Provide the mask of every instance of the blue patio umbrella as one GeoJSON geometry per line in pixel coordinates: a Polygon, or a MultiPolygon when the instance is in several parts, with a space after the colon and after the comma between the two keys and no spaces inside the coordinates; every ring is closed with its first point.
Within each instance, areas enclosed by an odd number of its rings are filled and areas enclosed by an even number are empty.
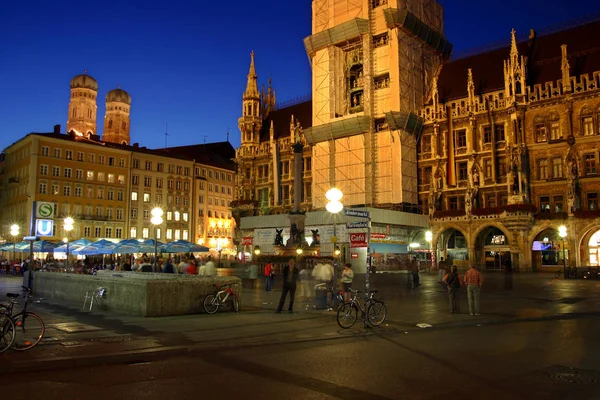
{"type": "Polygon", "coordinates": [[[155,242],[157,246],[157,252],[161,253],[162,252],[165,245],[165,244],[161,242],[154,239],[148,239],[142,242],[141,241],[139,248],[141,253],[154,253],[155,249],[155,242]]]}
{"type": "Polygon", "coordinates": [[[91,243],[86,246],[79,249],[73,251],[72,253],[76,255],[91,255],[110,254],[112,249],[116,246],[116,243],[109,241],[105,239],[102,239],[95,242],[91,243]]]}
{"type": "MultiPolygon", "coordinates": [[[[82,248],[87,246],[91,244],[92,242],[86,239],[82,238],[68,243],[69,251],[71,253],[82,248]]],[[[56,253],[66,253],[67,248],[67,244],[63,242],[63,244],[55,248],[54,251],[56,253]]]]}
{"type": "MultiPolygon", "coordinates": [[[[142,243],[136,239],[126,239],[118,243],[110,252],[112,254],[128,254],[139,253],[142,246],[142,243]]],[[[154,251],[152,248],[152,252],[154,251]]]]}
{"type": "Polygon", "coordinates": [[[26,241],[22,241],[15,244],[14,247],[16,251],[22,252],[26,250],[29,250],[30,246],[30,242],[26,241]]]}
{"type": "Polygon", "coordinates": [[[44,240],[39,240],[41,241],[35,241],[33,244],[33,252],[39,253],[40,252],[48,253],[53,252],[56,245],[55,243],[44,240]]]}
{"type": "Polygon", "coordinates": [[[8,243],[5,243],[0,246],[0,250],[3,251],[11,251],[13,250],[13,246],[15,246],[15,244],[11,242],[6,242],[8,243]]]}
{"type": "Polygon", "coordinates": [[[184,240],[178,240],[173,242],[167,243],[164,247],[163,252],[168,253],[183,253],[190,252],[188,253],[199,252],[208,252],[209,248],[184,240]]]}

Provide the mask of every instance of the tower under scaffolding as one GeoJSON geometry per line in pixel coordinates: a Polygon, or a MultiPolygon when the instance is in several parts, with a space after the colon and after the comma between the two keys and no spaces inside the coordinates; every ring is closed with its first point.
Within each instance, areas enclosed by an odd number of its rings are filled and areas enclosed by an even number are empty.
{"type": "Polygon", "coordinates": [[[423,122],[417,113],[428,96],[433,78],[438,74],[443,60],[450,56],[451,46],[443,37],[443,9],[435,0],[313,0],[313,34],[305,39],[305,46],[312,64],[313,110],[313,126],[305,131],[306,138],[313,146],[313,204],[315,208],[325,207],[325,192],[335,185],[344,193],[344,205],[367,205],[394,208],[417,204],[417,182],[416,147],[423,122]]]}

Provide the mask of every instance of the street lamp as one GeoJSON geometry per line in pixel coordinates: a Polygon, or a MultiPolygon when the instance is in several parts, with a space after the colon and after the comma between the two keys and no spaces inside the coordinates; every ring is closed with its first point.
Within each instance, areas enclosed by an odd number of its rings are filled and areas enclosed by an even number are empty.
{"type": "MultiPolygon", "coordinates": [[[[325,196],[328,201],[326,205],[326,210],[333,215],[333,235],[330,239],[334,246],[334,256],[338,257],[337,256],[336,251],[340,251],[339,250],[336,245],[338,241],[337,237],[336,228],[336,222],[337,214],[343,209],[343,205],[340,201],[344,194],[338,189],[334,187],[330,189],[326,192],[325,196]]],[[[336,282],[336,266],[334,261],[334,267],[333,282],[336,282]]]]}
{"type": "Polygon", "coordinates": [[[158,249],[157,245],[158,241],[158,235],[157,233],[158,225],[162,224],[163,220],[162,215],[163,215],[163,211],[160,207],[156,207],[151,210],[152,219],[151,217],[151,222],[154,226],[154,241],[155,239],[154,246],[154,272],[157,272],[157,257],[158,249]]]}
{"type": "Polygon", "coordinates": [[[432,237],[433,237],[432,232],[428,230],[428,231],[425,232],[425,240],[427,241],[428,245],[428,249],[430,257],[430,272],[434,265],[434,259],[431,247],[432,237]]]}
{"type": "Polygon", "coordinates": [[[559,235],[562,239],[563,255],[564,277],[565,279],[567,279],[566,260],[565,238],[567,235],[567,227],[563,225],[562,225],[558,227],[559,235]]]}
{"type": "Polygon", "coordinates": [[[74,219],[70,217],[66,217],[63,222],[65,222],[64,223],[63,227],[65,231],[67,236],[63,239],[63,242],[66,243],[66,252],[65,267],[68,271],[69,251],[69,234],[72,229],[73,231],[74,225],[74,219]]]}
{"type": "Polygon", "coordinates": [[[16,251],[16,238],[19,234],[19,230],[20,230],[19,226],[17,224],[13,224],[10,228],[10,235],[13,236],[13,266],[11,266],[11,270],[13,270],[15,261],[16,251]]]}
{"type": "Polygon", "coordinates": [[[256,260],[257,262],[258,260],[258,258],[261,252],[260,246],[259,245],[255,245],[257,246],[254,246],[254,250],[253,250],[256,260]]]}

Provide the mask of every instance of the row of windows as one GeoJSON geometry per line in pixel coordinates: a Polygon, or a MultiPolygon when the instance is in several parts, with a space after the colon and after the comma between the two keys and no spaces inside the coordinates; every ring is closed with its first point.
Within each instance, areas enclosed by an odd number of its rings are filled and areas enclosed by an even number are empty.
{"type": "Polygon", "coordinates": [[[97,95],[91,94],[88,95],[88,93],[84,91],[73,91],[71,92],[71,96],[72,98],[79,97],[88,97],[93,100],[95,100],[97,95]]]}
{"type": "MultiPolygon", "coordinates": [[[[182,239],[185,240],[189,240],[189,231],[185,229],[182,230],[178,229],[166,229],[166,240],[178,240],[182,239]]],[[[138,237],[138,227],[130,227],[130,237],[134,239],[138,237]]],[[[142,239],[149,239],[150,228],[144,227],[142,230],[142,239]]],[[[160,240],[162,237],[162,229],[157,227],[156,232],[156,238],[160,240]]]]}
{"type": "MultiPolygon", "coordinates": [[[[185,192],[190,190],[190,181],[184,181],[168,179],[167,182],[167,187],[170,191],[174,189],[179,191],[183,189],[185,192]]],[[[151,187],[152,183],[152,177],[148,176],[144,176],[144,187],[151,187]]],[[[132,175],[132,186],[139,186],[139,175],[132,175]]],[[[163,178],[156,178],[156,188],[163,188],[163,178]]]]}
{"type": "MultiPolygon", "coordinates": [[[[564,206],[563,196],[539,196],[539,211],[543,213],[546,212],[563,212],[567,211],[564,206]]],[[[585,196],[585,205],[589,211],[594,211],[598,210],[599,203],[598,201],[599,197],[597,192],[588,192],[585,196]]]]}
{"type": "MultiPolygon", "coordinates": [[[[80,180],[89,180],[87,181],[95,180],[102,182],[124,184],[125,175],[119,175],[111,173],[100,172],[90,171],[92,170],[85,171],[81,169],[75,169],[75,179],[80,180]]],[[[62,176],[65,178],[73,178],[73,168],[64,167],[62,176]]],[[[52,177],[61,177],[61,167],[57,166],[52,166],[52,177]]],[[[48,176],[49,166],[44,164],[45,165],[40,165],[40,176],[48,176]]]]}
{"type": "MultiPolygon", "coordinates": [[[[112,156],[98,155],[95,153],[87,153],[87,163],[94,164],[97,159],[98,164],[102,165],[117,166],[117,158],[112,156]]],[[[62,153],[63,149],[56,147],[52,149],[52,158],[62,158],[62,153]]],[[[85,153],[80,151],[75,153],[76,161],[82,162],[86,161],[85,153]]],[[[42,146],[41,151],[41,155],[45,157],[50,157],[50,147],[46,146],[42,146]]],[[[65,150],[65,159],[69,160],[73,160],[74,154],[73,150],[65,150]]],[[[118,167],[124,168],[126,164],[125,158],[118,158],[118,167]]]]}
{"type": "MultiPolygon", "coordinates": [[[[223,207],[227,206],[227,203],[225,199],[214,198],[214,201],[212,197],[208,197],[207,200],[209,205],[212,205],[219,206],[219,204],[223,207]]],[[[200,205],[205,203],[205,199],[204,195],[200,195],[199,197],[199,201],[200,205]]]]}
{"type": "MultiPolygon", "coordinates": [[[[232,217],[230,212],[228,213],[223,212],[208,210],[207,212],[207,216],[211,218],[212,218],[214,214],[214,218],[227,219],[231,219],[232,217]]],[[[204,217],[204,210],[200,209],[198,215],[200,217],[204,217]]]]}
{"type": "MultiPolygon", "coordinates": [[[[113,227],[105,227],[104,230],[100,227],[96,227],[92,228],[91,226],[83,226],[83,236],[87,238],[110,238],[123,239],[123,228],[115,228],[113,237],[113,227]],[[104,233],[104,235],[101,234],[104,233]]],[[[57,236],[57,225],[53,225],[53,236],[57,236]]]]}
{"type": "MultiPolygon", "coordinates": [[[[177,211],[173,212],[168,210],[165,214],[166,215],[165,219],[168,221],[182,221],[187,222],[189,219],[189,214],[186,212],[181,212],[177,211]]],[[[142,215],[143,219],[151,219],[151,209],[142,209],[142,215]]],[[[138,208],[131,208],[131,218],[136,219],[138,216],[138,208]]]]}
{"type": "MultiPolygon", "coordinates": [[[[83,197],[91,199],[95,198],[101,200],[105,199],[105,188],[95,188],[92,186],[84,187],[81,185],[77,185],[73,188],[71,184],[62,184],[62,192],[61,192],[59,183],[54,182],[49,185],[46,181],[41,181],[38,186],[38,194],[49,194],[57,196],[59,195],[66,196],[83,197]]],[[[115,200],[115,191],[109,189],[106,192],[106,200],[115,200]]],[[[116,201],[124,201],[124,192],[119,190],[116,194],[116,201]]]]}
{"type": "MultiPolygon", "coordinates": [[[[169,194],[167,197],[167,204],[171,205],[172,204],[178,205],[189,206],[189,197],[183,196],[174,196],[169,194]]],[[[144,203],[151,203],[151,193],[144,192],[141,197],[144,203]]],[[[134,191],[135,192],[131,192],[131,201],[139,201],[140,197],[138,192],[134,191]]],[[[159,193],[160,194],[156,194],[156,201],[154,201],[158,204],[162,204],[163,200],[163,195],[159,193]]]]}
{"type": "MultiPolygon", "coordinates": [[[[126,131],[127,126],[126,122],[123,121],[121,125],[122,130],[126,131]]],[[[110,119],[108,122],[108,129],[112,129],[113,127],[113,121],[110,119]]]]}

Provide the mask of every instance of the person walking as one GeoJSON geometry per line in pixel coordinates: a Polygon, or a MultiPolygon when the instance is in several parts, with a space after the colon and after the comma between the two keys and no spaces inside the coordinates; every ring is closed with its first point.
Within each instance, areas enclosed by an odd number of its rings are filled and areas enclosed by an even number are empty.
{"type": "Polygon", "coordinates": [[[279,304],[276,313],[281,313],[286,297],[289,291],[290,296],[288,312],[293,313],[293,307],[297,281],[299,272],[294,259],[293,258],[288,261],[290,262],[283,268],[282,274],[283,284],[283,288],[279,304]]]}
{"type": "Polygon", "coordinates": [[[267,263],[265,266],[264,270],[265,284],[265,291],[269,292],[272,291],[272,281],[273,267],[271,263],[267,263]]]}
{"type": "Polygon", "coordinates": [[[480,273],[473,264],[470,264],[470,268],[465,274],[464,281],[467,286],[467,292],[470,315],[480,315],[480,291],[482,284],[482,277],[480,273]]]}
{"type": "Polygon", "coordinates": [[[343,285],[344,297],[344,301],[349,303],[350,299],[350,293],[351,285],[353,278],[354,275],[350,263],[346,263],[342,275],[341,281],[343,285]]]}
{"type": "Polygon", "coordinates": [[[442,282],[447,285],[449,298],[450,310],[451,314],[460,313],[460,306],[459,297],[460,289],[463,285],[463,281],[457,271],[457,266],[453,265],[450,272],[443,277],[442,282]]]}

